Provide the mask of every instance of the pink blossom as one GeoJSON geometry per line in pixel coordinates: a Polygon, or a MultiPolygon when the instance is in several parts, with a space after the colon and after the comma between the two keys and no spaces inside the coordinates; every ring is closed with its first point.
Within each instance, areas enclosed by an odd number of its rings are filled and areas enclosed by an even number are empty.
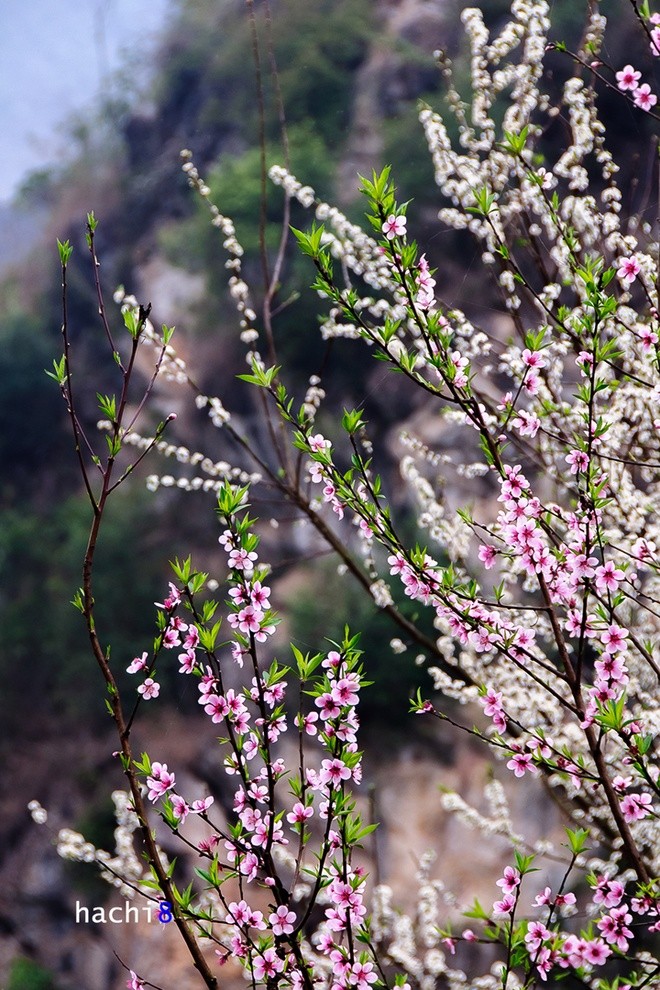
{"type": "Polygon", "coordinates": [[[392,240],[396,237],[403,237],[406,233],[406,227],[407,221],[405,216],[391,214],[382,225],[382,231],[388,240],[392,240]]]}
{"type": "Polygon", "coordinates": [[[136,657],[127,668],[127,673],[136,673],[146,668],[148,664],[148,655],[146,651],[140,657],[136,657]]]}
{"type": "Polygon", "coordinates": [[[258,559],[258,555],[253,551],[249,552],[241,547],[240,549],[235,549],[230,551],[228,563],[230,567],[238,570],[251,571],[253,568],[253,563],[258,559]]]}
{"type": "Polygon", "coordinates": [[[611,945],[616,945],[619,950],[623,952],[627,951],[629,944],[629,939],[634,936],[628,925],[632,920],[632,915],[628,912],[627,907],[624,905],[620,907],[612,909],[609,915],[605,915],[597,922],[597,926],[600,930],[606,942],[611,945]]]}
{"type": "MultiPolygon", "coordinates": [[[[656,56],[660,55],[660,27],[656,26],[651,32],[651,48],[652,54],[656,56]]],[[[657,17],[657,15],[653,15],[650,22],[657,24],[658,22],[653,20],[653,17],[657,17]]]]}
{"type": "Polygon", "coordinates": [[[171,799],[173,814],[178,820],[180,824],[184,823],[187,817],[190,812],[190,808],[185,800],[180,795],[172,795],[171,799]]]}
{"type": "Polygon", "coordinates": [[[526,772],[537,773],[539,769],[533,764],[531,754],[527,753],[517,753],[507,762],[506,766],[513,771],[516,777],[523,777],[526,772]]]}
{"type": "Polygon", "coordinates": [[[315,699],[315,705],[320,708],[320,715],[322,719],[326,721],[329,719],[336,718],[340,713],[340,707],[331,693],[325,693],[315,699]]]}
{"type": "Polygon", "coordinates": [[[616,73],[617,86],[622,91],[633,91],[637,89],[641,76],[641,72],[637,70],[631,65],[627,63],[624,68],[616,73]]]}
{"type": "Polygon", "coordinates": [[[625,888],[620,881],[612,880],[608,880],[604,877],[600,876],[597,881],[592,899],[595,904],[603,904],[604,907],[609,908],[617,907],[621,902],[625,893],[625,888]]]}
{"type": "Polygon", "coordinates": [[[253,974],[256,980],[261,981],[265,979],[271,979],[284,968],[284,963],[277,955],[274,948],[266,948],[261,955],[257,956],[253,963],[253,974]]]}
{"type": "Polygon", "coordinates": [[[259,631],[261,622],[265,614],[260,609],[256,608],[252,605],[248,605],[239,611],[237,615],[229,617],[230,624],[239,629],[242,633],[255,633],[259,631]],[[231,622],[232,618],[236,619],[234,623],[231,622]]]}
{"type": "Polygon", "coordinates": [[[496,881],[496,885],[501,887],[503,893],[508,894],[513,893],[520,884],[521,880],[521,876],[518,870],[510,866],[506,866],[502,877],[496,881]]]}
{"type": "Polygon", "coordinates": [[[598,562],[597,558],[592,556],[588,557],[583,553],[577,553],[572,549],[569,548],[566,552],[566,562],[572,578],[575,581],[585,578],[592,578],[595,574],[595,566],[598,562]]]}
{"type": "Polygon", "coordinates": [[[356,981],[357,990],[369,990],[370,985],[378,981],[378,976],[373,967],[373,963],[369,962],[361,963],[356,961],[351,968],[351,973],[352,979],[356,981]]]}
{"type": "Polygon", "coordinates": [[[228,552],[234,547],[234,539],[233,535],[230,530],[226,529],[221,535],[218,539],[218,541],[223,548],[228,552]]]}
{"type": "Polygon", "coordinates": [[[294,925],[296,921],[296,916],[294,912],[288,910],[287,905],[280,905],[275,912],[270,915],[268,919],[274,935],[278,936],[287,934],[291,934],[294,930],[294,925]]]}
{"type": "Polygon", "coordinates": [[[599,592],[610,591],[615,592],[618,588],[619,584],[625,577],[625,572],[617,568],[613,561],[607,561],[603,566],[596,568],[595,577],[596,588],[599,592]]]}
{"type": "Polygon", "coordinates": [[[632,822],[640,820],[646,817],[651,813],[652,797],[647,793],[632,793],[625,796],[621,802],[621,810],[627,822],[632,822]]]}
{"type": "Polygon", "coordinates": [[[176,627],[170,626],[163,635],[163,647],[167,649],[172,649],[181,645],[181,640],[179,632],[176,627]]]}
{"type": "Polygon", "coordinates": [[[628,681],[626,665],[621,657],[616,657],[604,652],[594,665],[599,677],[616,684],[621,684],[628,681]]]}
{"type": "Polygon", "coordinates": [[[318,713],[313,712],[303,716],[301,715],[297,716],[297,722],[298,728],[303,729],[308,735],[312,736],[317,734],[317,729],[315,724],[318,720],[318,713]]]}
{"type": "Polygon", "coordinates": [[[535,368],[543,368],[546,364],[545,360],[539,351],[532,351],[527,348],[525,348],[522,353],[522,361],[525,366],[535,368]]]}
{"type": "Polygon", "coordinates": [[[320,483],[324,477],[323,468],[321,464],[317,462],[310,462],[307,466],[308,468],[310,479],[314,484],[320,483]]]}
{"type": "Polygon", "coordinates": [[[494,691],[490,687],[486,692],[482,699],[482,703],[484,707],[484,714],[490,716],[502,710],[502,691],[494,691]]]}
{"type": "Polygon", "coordinates": [[[268,800],[268,786],[265,784],[260,784],[253,780],[249,788],[249,794],[259,803],[265,804],[268,800]]]}
{"type": "Polygon", "coordinates": [[[644,83],[634,91],[633,98],[636,106],[645,111],[648,112],[657,104],[657,96],[651,92],[650,84],[644,83]]]}
{"type": "Polygon", "coordinates": [[[427,259],[423,254],[419,260],[419,271],[415,280],[418,286],[418,291],[416,299],[417,305],[423,309],[432,309],[435,304],[435,300],[434,289],[437,282],[431,275],[427,259]]]}
{"type": "Polygon", "coordinates": [[[512,894],[505,894],[502,900],[493,903],[493,913],[497,915],[503,915],[511,913],[515,907],[516,901],[516,897],[512,894]]]}
{"type": "Polygon", "coordinates": [[[143,990],[144,986],[144,983],[137,975],[133,970],[130,970],[130,974],[129,978],[126,982],[126,987],[130,990],[143,990]]]}
{"type": "Polygon", "coordinates": [[[493,719],[498,729],[503,732],[506,727],[506,720],[502,704],[502,696],[501,692],[496,692],[492,689],[488,689],[482,700],[485,715],[493,719]]]}
{"type": "Polygon", "coordinates": [[[495,547],[488,545],[482,545],[479,549],[478,554],[479,558],[484,564],[485,569],[491,569],[494,565],[497,553],[495,547]]]}
{"type": "Polygon", "coordinates": [[[311,450],[315,452],[322,452],[331,449],[331,442],[319,433],[309,437],[307,442],[311,450]]]}
{"type": "Polygon", "coordinates": [[[545,927],[541,922],[533,921],[529,923],[527,932],[525,936],[525,942],[530,953],[535,953],[539,949],[543,942],[552,937],[552,932],[545,927]]]}
{"type": "Polygon", "coordinates": [[[537,895],[534,901],[534,905],[539,907],[544,906],[548,906],[553,903],[552,892],[550,886],[546,886],[541,894],[537,895]]]}
{"type": "Polygon", "coordinates": [[[573,475],[587,470],[589,463],[589,458],[587,452],[579,450],[573,450],[564,458],[570,467],[570,471],[573,475]]]}
{"type": "Polygon", "coordinates": [[[270,588],[262,586],[261,581],[255,581],[249,590],[250,599],[253,606],[265,611],[269,609],[270,605],[269,599],[270,593],[270,588]]]}
{"type": "Polygon", "coordinates": [[[523,387],[526,393],[531,396],[535,396],[540,392],[541,380],[537,372],[531,369],[527,374],[523,383],[523,387]]]}
{"type": "Polygon", "coordinates": [[[157,607],[165,609],[169,611],[175,608],[181,602],[181,594],[177,587],[172,583],[170,581],[169,586],[170,593],[163,603],[155,603],[157,607]]]}
{"type": "Polygon", "coordinates": [[[306,806],[299,802],[294,804],[292,811],[286,816],[288,822],[293,825],[297,824],[301,824],[313,816],[314,812],[312,807],[306,806]]]}
{"type": "Polygon", "coordinates": [[[632,776],[625,777],[618,775],[613,778],[612,783],[614,789],[617,793],[621,794],[625,793],[626,789],[632,784],[632,776]]]}
{"type": "Polygon", "coordinates": [[[657,333],[649,327],[643,327],[639,332],[639,338],[643,348],[646,352],[654,345],[658,343],[659,338],[657,333]]]}
{"type": "Polygon", "coordinates": [[[230,710],[224,697],[219,695],[212,694],[205,697],[205,705],[204,712],[210,716],[213,723],[219,723],[225,718],[230,710]]]}
{"type": "Polygon", "coordinates": [[[322,784],[330,784],[334,788],[338,788],[344,780],[350,779],[351,775],[351,771],[342,760],[335,758],[331,760],[327,759],[322,761],[319,777],[322,784]]]}
{"type": "Polygon", "coordinates": [[[512,422],[512,427],[517,430],[521,436],[526,436],[535,437],[540,427],[541,423],[540,418],[521,408],[512,422]]]}
{"type": "Polygon", "coordinates": [[[195,668],[196,662],[196,658],[194,650],[190,649],[183,653],[179,654],[178,659],[180,663],[179,673],[183,673],[188,674],[192,673],[195,668]]]}
{"type": "Polygon", "coordinates": [[[548,171],[545,167],[540,167],[537,171],[536,175],[541,181],[541,188],[544,190],[549,190],[553,188],[557,185],[557,180],[552,171],[548,171]]]}
{"type": "Polygon", "coordinates": [[[608,959],[611,954],[611,949],[600,939],[594,939],[590,940],[585,940],[582,949],[583,958],[591,965],[602,965],[608,959]]]}
{"type": "Polygon", "coordinates": [[[584,350],[580,351],[575,361],[576,365],[579,367],[583,376],[587,377],[594,362],[594,358],[592,353],[584,350]]]}
{"type": "Polygon", "coordinates": [[[632,255],[633,256],[621,258],[617,273],[618,277],[627,285],[630,285],[641,271],[641,267],[636,257],[632,255]]]}
{"type": "Polygon", "coordinates": [[[342,662],[341,654],[336,651],[329,651],[326,658],[322,662],[322,667],[333,672],[338,670],[342,662]]]}
{"type": "Polygon", "coordinates": [[[608,627],[601,635],[600,639],[607,649],[608,653],[614,653],[626,650],[626,640],[629,634],[627,630],[615,623],[611,623],[608,627]]]}
{"type": "Polygon", "coordinates": [[[154,762],[151,766],[151,775],[147,777],[147,784],[149,788],[148,797],[153,803],[175,785],[175,777],[174,773],[170,773],[167,768],[167,764],[162,764],[158,762],[154,762]]]}
{"type": "Polygon", "coordinates": [[[251,926],[262,930],[266,927],[263,921],[263,916],[261,912],[252,910],[245,900],[241,900],[238,902],[231,902],[228,906],[228,913],[225,920],[227,924],[234,924],[241,927],[251,926]]]}
{"type": "Polygon", "coordinates": [[[343,706],[349,705],[353,706],[357,704],[359,700],[358,694],[356,693],[360,685],[354,674],[341,679],[333,686],[331,695],[336,704],[343,706]]]}
{"type": "Polygon", "coordinates": [[[143,684],[140,685],[137,689],[138,693],[142,696],[144,700],[149,700],[158,697],[160,690],[160,685],[151,678],[146,678],[143,684]]]}

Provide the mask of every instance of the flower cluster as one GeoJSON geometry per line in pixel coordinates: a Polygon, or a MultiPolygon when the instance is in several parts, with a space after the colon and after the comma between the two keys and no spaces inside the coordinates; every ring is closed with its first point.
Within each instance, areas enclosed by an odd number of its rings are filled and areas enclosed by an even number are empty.
{"type": "MultiPolygon", "coordinates": [[[[222,962],[239,959],[253,985],[365,990],[376,984],[499,990],[569,977],[599,990],[651,987],[659,968],[645,941],[660,929],[657,877],[660,873],[657,646],[660,641],[660,471],[658,461],[660,358],[657,301],[657,247],[644,220],[624,221],[617,172],[595,97],[606,19],[591,5],[576,73],[564,83],[560,106],[554,106],[541,81],[551,12],[547,0],[512,0],[510,21],[492,38],[477,7],[462,12],[469,43],[472,93],[469,108],[458,92],[447,56],[438,52],[454,126],[426,105],[420,113],[434,167],[443,225],[473,235],[501,303],[501,324],[480,325],[436,295],[434,260],[409,239],[407,205],[399,203],[389,168],[363,181],[370,235],[280,166],[270,177],[322,223],[297,238],[317,270],[314,287],[329,308],[321,332],[365,342],[420,395],[419,438],[406,429],[400,468],[405,489],[388,505],[361,409],[343,412],[346,452],[313,425],[325,394],[314,376],[298,412],[277,373],[251,351],[249,384],[262,388],[280,420],[276,444],[291,442],[306,457],[307,477],[283,458],[270,480],[313,524],[398,627],[392,650],[401,654],[413,643],[430,659],[437,700],[418,696],[411,707],[420,716],[443,719],[491,748],[507,787],[533,787],[542,779],[568,819],[568,847],[545,837],[529,844],[514,828],[500,779],[490,782],[485,811],[448,792],[438,800],[466,826],[509,839],[516,852],[496,882],[499,893],[488,911],[476,905],[461,936],[442,929],[441,904],[456,914],[456,902],[422,867],[416,919],[395,913],[383,886],[374,894],[372,923],[365,871],[353,861],[353,850],[367,834],[351,794],[363,778],[356,709],[364,681],[357,641],[349,635],[312,657],[294,646],[291,667],[270,656],[276,624],[268,568],[260,558],[258,529],[248,514],[246,480],[222,462],[200,463],[218,494],[223,568],[229,581],[225,618],[203,591],[210,583],[188,560],[174,564],[175,580],[160,607],[154,652],[136,655],[127,670],[140,676],[139,703],[160,697],[156,669],[175,649],[181,674],[197,685],[200,708],[221,733],[222,765],[232,797],[224,819],[212,796],[184,797],[167,763],[124,759],[168,827],[199,852],[198,886],[174,893],[176,922],[195,922],[222,962]],[[498,946],[499,960],[481,977],[450,969],[447,957],[462,952],[462,943],[498,946]],[[406,493],[430,545],[411,548],[396,517],[406,493]],[[396,603],[388,581],[434,627],[431,636],[396,603]],[[568,138],[552,152],[543,138],[561,111],[568,138]],[[447,700],[477,705],[463,721],[447,700]],[[528,891],[530,873],[543,867],[537,890],[528,891]],[[205,836],[188,839],[192,814],[205,836]],[[598,971],[616,959],[614,983],[598,971]],[[584,77],[588,51],[595,85],[584,77]],[[323,494],[310,499],[308,481],[323,494]]],[[[258,339],[233,223],[212,207],[213,224],[223,231],[244,342],[258,339]]],[[[657,99],[631,64],[616,73],[617,87],[650,113],[657,99]]],[[[235,430],[221,400],[197,397],[216,425],[235,430]]],[[[205,201],[210,194],[186,152],[184,170],[205,201]]],[[[83,839],[69,835],[63,843],[80,858],[96,858],[83,839]]],[[[165,345],[162,367],[183,380],[187,372],[165,345]]],[[[647,23],[653,56],[660,52],[660,14],[647,23]]],[[[163,451],[186,462],[187,447],[163,451]]],[[[132,970],[128,986],[143,984],[132,970]]]]}
{"type": "MultiPolygon", "coordinates": [[[[658,101],[657,96],[652,90],[648,83],[640,83],[642,73],[631,64],[627,64],[615,74],[617,86],[622,93],[631,94],[636,106],[647,112],[651,111],[658,101]]],[[[660,55],[660,14],[652,14],[649,19],[647,31],[649,35],[651,52],[656,57],[660,55]]]]}

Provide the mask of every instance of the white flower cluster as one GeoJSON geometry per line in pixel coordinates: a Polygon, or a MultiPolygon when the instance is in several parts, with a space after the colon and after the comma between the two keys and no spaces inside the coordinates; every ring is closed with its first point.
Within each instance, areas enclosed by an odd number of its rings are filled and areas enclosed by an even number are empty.
{"type": "MultiPolygon", "coordinates": [[[[163,338],[156,331],[151,321],[147,319],[144,324],[139,342],[148,344],[158,350],[160,354],[160,364],[157,373],[165,380],[181,384],[187,384],[189,380],[185,363],[177,354],[171,344],[164,344],[163,338]]],[[[135,295],[127,294],[123,286],[118,286],[113,295],[114,301],[120,306],[121,312],[131,311],[137,317],[141,308],[135,295]]]]}
{"type": "MultiPolygon", "coordinates": [[[[249,287],[242,277],[242,258],[245,251],[237,238],[233,221],[221,213],[217,206],[210,201],[211,190],[201,177],[192,159],[192,153],[187,149],[183,149],[180,154],[183,161],[182,169],[186,175],[190,186],[195,189],[207,204],[211,215],[211,223],[224,234],[223,248],[229,256],[224,267],[232,273],[229,280],[229,291],[240,316],[241,340],[248,345],[254,344],[258,339],[258,332],[253,325],[256,318],[256,314],[250,303],[250,292],[249,287]]],[[[250,351],[248,355],[248,364],[252,364],[253,359],[259,356],[250,351]]]]}
{"type": "MultiPolygon", "coordinates": [[[[60,829],[57,836],[57,852],[61,858],[75,862],[96,863],[100,869],[100,876],[112,886],[116,888],[124,899],[132,899],[140,892],[142,883],[151,879],[150,869],[143,864],[135,852],[134,833],[139,827],[139,822],[131,803],[130,793],[116,789],[112,794],[116,824],[114,836],[116,846],[114,855],[104,850],[97,848],[80,833],[68,828],[60,829]]],[[[31,802],[29,807],[33,815],[39,815],[34,819],[41,822],[45,821],[46,812],[35,802],[31,802]]],[[[160,848],[159,854],[164,867],[168,867],[168,859],[160,848]]]]}

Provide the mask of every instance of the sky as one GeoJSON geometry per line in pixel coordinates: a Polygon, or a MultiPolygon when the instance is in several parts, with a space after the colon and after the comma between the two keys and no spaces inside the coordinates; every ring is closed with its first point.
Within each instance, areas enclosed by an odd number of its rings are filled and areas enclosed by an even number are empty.
{"type": "Polygon", "coordinates": [[[9,201],[30,171],[55,163],[66,151],[64,123],[73,113],[94,105],[103,89],[112,85],[113,74],[128,63],[144,73],[148,53],[153,50],[158,34],[174,4],[173,0],[0,0],[0,203],[9,201]]]}

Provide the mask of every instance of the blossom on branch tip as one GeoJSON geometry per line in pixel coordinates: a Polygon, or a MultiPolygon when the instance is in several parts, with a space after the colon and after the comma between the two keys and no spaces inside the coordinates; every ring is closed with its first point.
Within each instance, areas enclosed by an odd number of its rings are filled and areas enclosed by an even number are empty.
{"type": "MultiPolygon", "coordinates": [[[[651,41],[650,46],[653,55],[658,56],[660,55],[660,27],[656,26],[651,32],[651,41]]],[[[658,15],[654,15],[651,19],[651,23],[658,24],[659,21],[652,19],[658,15]]]]}
{"type": "Polygon", "coordinates": [[[144,700],[148,700],[158,697],[160,690],[160,685],[151,678],[146,678],[143,684],[139,685],[137,689],[138,693],[142,696],[144,700]]]}
{"type": "Polygon", "coordinates": [[[128,673],[136,673],[144,669],[148,666],[148,655],[146,651],[142,653],[141,657],[136,657],[126,669],[128,673]]]}
{"type": "Polygon", "coordinates": [[[403,237],[406,233],[406,227],[407,221],[405,216],[390,214],[382,225],[382,231],[388,240],[392,240],[396,237],[403,237]]]}
{"type": "Polygon", "coordinates": [[[294,931],[294,927],[296,920],[296,916],[294,912],[288,910],[287,905],[280,905],[275,912],[270,914],[268,920],[274,935],[278,936],[290,934],[294,931]]]}
{"type": "Polygon", "coordinates": [[[154,762],[151,766],[151,775],[147,777],[147,785],[149,789],[148,797],[153,803],[175,785],[175,774],[168,771],[167,764],[162,764],[158,762],[154,762]]]}
{"type": "Polygon", "coordinates": [[[181,601],[181,594],[175,585],[170,582],[169,585],[170,593],[163,603],[155,603],[157,607],[165,609],[169,611],[173,610],[181,601]]]}
{"type": "Polygon", "coordinates": [[[516,753],[506,764],[507,768],[513,771],[516,777],[523,777],[526,772],[534,773],[538,773],[538,769],[533,762],[531,753],[516,753]]]}
{"type": "Polygon", "coordinates": [[[625,819],[628,823],[640,820],[651,814],[652,808],[652,796],[646,793],[632,793],[625,796],[621,801],[621,810],[625,819]]]}
{"type": "Polygon", "coordinates": [[[633,98],[636,106],[645,111],[650,111],[657,103],[657,97],[651,90],[649,84],[644,83],[634,91],[633,98]]]}
{"type": "Polygon", "coordinates": [[[621,258],[617,271],[617,275],[626,285],[630,285],[637,277],[641,270],[641,267],[636,257],[632,255],[633,256],[621,258]]]}
{"type": "Polygon", "coordinates": [[[642,74],[631,65],[627,64],[624,68],[616,73],[617,86],[622,91],[633,91],[637,89],[642,74]]]}

